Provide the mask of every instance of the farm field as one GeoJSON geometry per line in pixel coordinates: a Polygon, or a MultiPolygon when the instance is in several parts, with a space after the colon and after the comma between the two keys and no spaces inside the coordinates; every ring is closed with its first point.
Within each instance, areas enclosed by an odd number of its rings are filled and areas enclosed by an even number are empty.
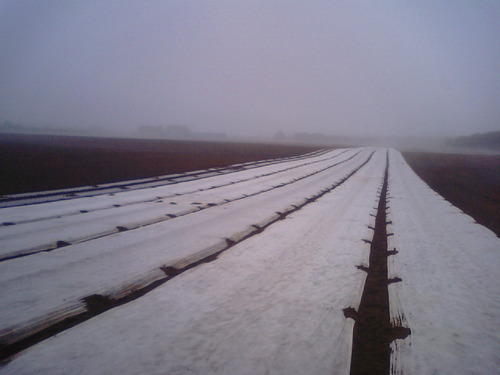
{"type": "Polygon", "coordinates": [[[487,227],[500,236],[500,155],[455,154],[411,153],[407,152],[403,156],[415,172],[435,190],[453,204],[476,219],[478,223],[487,227]]]}
{"type": "Polygon", "coordinates": [[[4,177],[0,182],[0,194],[47,190],[122,181],[209,168],[221,167],[244,162],[298,155],[317,150],[319,147],[303,146],[273,145],[243,143],[133,139],[27,135],[0,134],[0,172],[4,177]]]}
{"type": "MultiPolygon", "coordinates": [[[[0,174],[5,177],[0,180],[0,195],[25,192],[34,192],[115,182],[211,168],[224,167],[234,164],[267,159],[286,157],[317,151],[322,148],[315,146],[277,145],[217,142],[95,138],[56,136],[2,134],[0,141],[0,174]]],[[[414,171],[439,194],[500,236],[500,155],[448,154],[405,152],[404,157],[414,171]]]]}
{"type": "MultiPolygon", "coordinates": [[[[494,373],[498,360],[498,339],[491,329],[499,320],[499,294],[497,288],[500,242],[496,235],[431,190],[413,171],[398,150],[378,148],[341,148],[334,150],[275,150],[274,159],[262,161],[224,158],[225,165],[198,166],[196,172],[171,171],[160,177],[144,176],[139,180],[102,183],[44,193],[4,195],[0,201],[0,283],[0,336],[3,352],[2,374],[65,374],[76,368],[83,373],[214,374],[275,373],[279,374],[416,373],[494,373]],[[373,326],[383,332],[375,336],[373,326]],[[367,360],[365,352],[376,354],[367,360]]],[[[421,167],[433,164],[419,155],[421,167]]]]}
{"type": "Polygon", "coordinates": [[[7,0],[0,3],[0,301],[0,375],[481,375],[500,374],[500,155],[498,48],[500,1],[449,2],[297,1],[290,3],[243,1],[150,1],[146,2],[92,1],[52,2],[7,0]]]}

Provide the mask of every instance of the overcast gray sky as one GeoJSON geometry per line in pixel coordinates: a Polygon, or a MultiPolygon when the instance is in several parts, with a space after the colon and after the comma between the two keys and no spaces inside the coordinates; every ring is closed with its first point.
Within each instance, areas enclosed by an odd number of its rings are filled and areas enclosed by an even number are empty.
{"type": "Polygon", "coordinates": [[[500,129],[500,2],[496,0],[361,1],[227,0],[208,1],[172,0],[42,1],[0,0],[0,119],[32,124],[53,124],[61,126],[100,126],[112,129],[133,129],[143,124],[159,125],[184,124],[197,131],[271,135],[278,130],[291,134],[302,131],[344,135],[463,135],[500,129]]]}

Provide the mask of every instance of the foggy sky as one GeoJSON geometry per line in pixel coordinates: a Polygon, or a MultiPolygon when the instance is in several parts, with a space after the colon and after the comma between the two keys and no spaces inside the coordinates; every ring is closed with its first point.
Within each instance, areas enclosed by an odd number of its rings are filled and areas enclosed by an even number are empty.
{"type": "Polygon", "coordinates": [[[455,136],[500,129],[500,2],[475,0],[465,1],[296,1],[292,0],[142,1],[109,0],[105,1],[42,1],[4,0],[0,3],[0,119],[30,124],[68,126],[100,126],[107,129],[131,130],[141,125],[188,125],[195,131],[213,131],[249,135],[271,135],[280,130],[289,135],[298,132],[320,132],[332,135],[366,135],[455,136]]]}

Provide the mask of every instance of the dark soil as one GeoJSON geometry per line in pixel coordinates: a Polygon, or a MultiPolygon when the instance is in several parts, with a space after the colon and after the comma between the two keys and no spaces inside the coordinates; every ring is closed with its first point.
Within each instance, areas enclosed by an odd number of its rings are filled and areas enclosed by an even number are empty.
{"type": "Polygon", "coordinates": [[[433,189],[454,205],[472,217],[480,224],[488,228],[500,236],[500,155],[473,155],[451,154],[417,153],[407,152],[403,154],[407,162],[420,177],[433,189]]]}
{"type": "Polygon", "coordinates": [[[0,194],[40,191],[115,182],[215,167],[224,167],[232,164],[304,154],[318,149],[318,147],[306,146],[194,141],[127,139],[28,135],[0,134],[0,194]]]}
{"type": "Polygon", "coordinates": [[[344,309],[344,315],[355,320],[353,332],[353,343],[350,375],[388,375],[390,371],[390,356],[391,352],[390,343],[397,338],[406,338],[410,333],[410,329],[403,327],[393,327],[390,321],[388,283],[395,281],[388,279],[387,259],[389,255],[388,251],[386,223],[386,212],[388,184],[388,158],[375,221],[374,235],[370,247],[369,267],[356,266],[367,273],[365,284],[358,312],[351,307],[344,309]]]}

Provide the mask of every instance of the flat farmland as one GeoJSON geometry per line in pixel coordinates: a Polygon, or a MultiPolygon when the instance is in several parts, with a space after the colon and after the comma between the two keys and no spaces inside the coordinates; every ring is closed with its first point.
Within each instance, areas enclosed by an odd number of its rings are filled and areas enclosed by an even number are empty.
{"type": "Polygon", "coordinates": [[[478,223],[487,227],[500,236],[500,155],[454,154],[419,153],[407,153],[403,154],[406,160],[415,172],[433,189],[453,204],[471,216],[475,218],[478,223]]]}
{"type": "Polygon", "coordinates": [[[0,172],[3,177],[0,182],[0,194],[48,190],[128,180],[202,169],[226,166],[244,162],[290,156],[307,153],[318,149],[318,147],[218,142],[124,139],[51,136],[41,136],[0,134],[0,172]]]}
{"type": "MultiPolygon", "coordinates": [[[[0,374],[66,374],[78,369],[81,373],[168,374],[313,374],[494,373],[498,363],[498,339],[492,327],[499,321],[499,238],[433,190],[413,170],[400,152],[386,148],[284,149],[267,151],[290,153],[234,162],[222,157],[226,165],[205,165],[127,181],[101,181],[85,187],[70,187],[54,192],[5,194],[0,201],[0,285],[0,340],[3,360],[0,374]]],[[[420,163],[428,168],[434,164],[420,155],[420,163]]],[[[493,174],[498,165],[485,163],[493,174]]]]}
{"type": "MultiPolygon", "coordinates": [[[[39,136],[3,134],[0,139],[0,173],[3,177],[0,181],[0,194],[32,192],[122,181],[225,166],[252,161],[277,158],[303,154],[320,149],[320,147],[269,144],[156,140],[121,139],[50,136],[39,136]]],[[[500,236],[500,155],[447,154],[404,152],[404,157],[411,167],[429,186],[455,205],[500,236]]]]}

